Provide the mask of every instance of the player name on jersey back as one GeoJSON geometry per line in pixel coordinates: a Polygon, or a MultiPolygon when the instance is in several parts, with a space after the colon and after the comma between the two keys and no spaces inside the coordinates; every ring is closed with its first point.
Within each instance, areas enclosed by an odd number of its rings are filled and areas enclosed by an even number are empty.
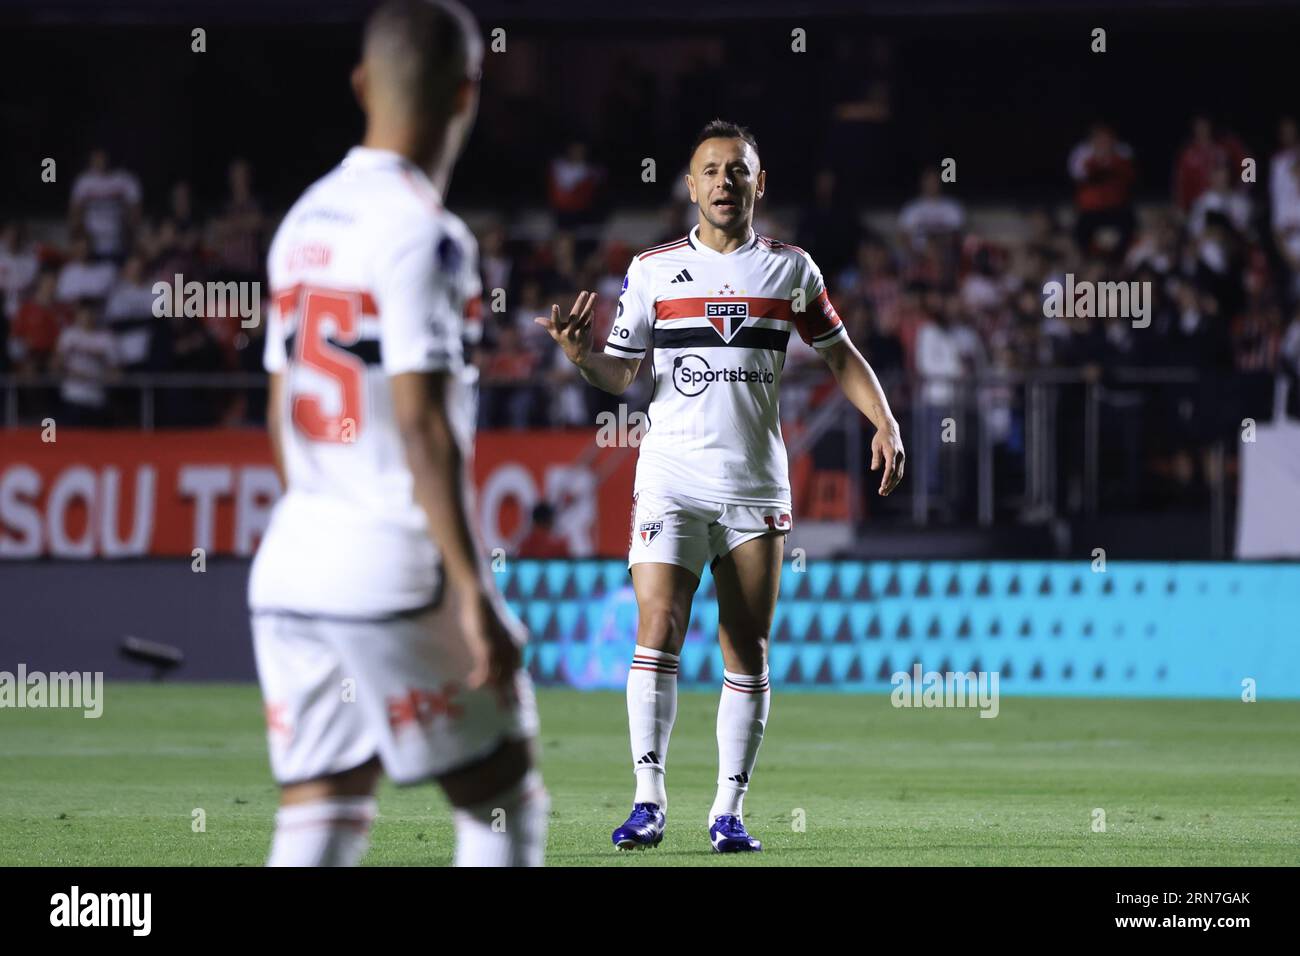
{"type": "Polygon", "coordinates": [[[249,594],[252,609],[366,619],[423,607],[435,599],[440,584],[437,557],[423,513],[412,498],[412,479],[394,416],[389,377],[406,373],[448,372],[457,384],[450,411],[456,436],[468,453],[474,422],[473,381],[463,359],[464,318],[480,294],[475,239],[461,220],[443,208],[436,189],[422,171],[395,153],[356,147],[339,166],[308,189],[284,218],[270,249],[268,268],[273,300],[265,344],[265,369],[282,376],[281,404],[267,411],[279,423],[287,482],[254,563],[249,594]]]}
{"type": "Polygon", "coordinates": [[[651,425],[641,440],[636,479],[636,490],[671,491],[726,503],[778,505],[790,504],[787,454],[781,437],[778,392],[790,333],[797,330],[802,340],[821,350],[843,339],[845,330],[830,302],[818,267],[802,249],[755,234],[740,248],[723,255],[702,244],[697,227],[685,237],[638,253],[629,267],[605,352],[622,358],[641,358],[653,349],[654,390],[648,414],[651,425]]]}

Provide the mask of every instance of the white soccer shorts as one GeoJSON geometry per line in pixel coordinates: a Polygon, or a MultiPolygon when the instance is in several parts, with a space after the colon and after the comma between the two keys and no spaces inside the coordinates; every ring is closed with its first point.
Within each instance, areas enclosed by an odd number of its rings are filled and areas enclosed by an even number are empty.
{"type": "Polygon", "coordinates": [[[628,566],[650,562],[680,565],[700,577],[705,565],[727,554],[743,543],[766,534],[787,533],[792,526],[790,505],[770,506],[739,505],[701,500],[675,493],[642,491],[634,496],[630,533],[628,566]]]}
{"type": "Polygon", "coordinates": [[[490,755],[504,740],[526,740],[538,734],[538,720],[532,683],[525,671],[515,673],[516,702],[503,706],[493,688],[471,691],[464,687],[473,662],[456,633],[457,625],[450,599],[437,608],[412,616],[380,621],[355,621],[270,613],[252,615],[255,656],[266,709],[268,744],[273,775],[279,784],[303,782],[353,769],[378,755],[388,776],[398,784],[411,784],[466,767],[490,755]]]}

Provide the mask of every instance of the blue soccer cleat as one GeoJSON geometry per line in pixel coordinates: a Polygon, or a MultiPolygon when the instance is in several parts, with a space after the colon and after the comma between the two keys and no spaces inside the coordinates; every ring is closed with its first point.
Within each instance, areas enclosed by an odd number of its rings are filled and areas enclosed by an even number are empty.
{"type": "Polygon", "coordinates": [[[663,841],[667,815],[655,803],[636,803],[627,821],[612,833],[612,842],[620,850],[655,848],[663,841]]]}
{"type": "Polygon", "coordinates": [[[761,852],[762,843],[748,834],[740,818],[734,815],[726,814],[716,818],[709,832],[713,850],[719,853],[748,852],[761,852]]]}

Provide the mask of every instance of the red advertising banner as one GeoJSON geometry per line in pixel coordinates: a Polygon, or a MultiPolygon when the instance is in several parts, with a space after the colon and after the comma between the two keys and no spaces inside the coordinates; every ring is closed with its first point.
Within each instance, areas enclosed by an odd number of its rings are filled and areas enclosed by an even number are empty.
{"type": "MultiPolygon", "coordinates": [[[[0,430],[0,558],[117,558],[204,553],[248,556],[253,553],[280,490],[266,434],[255,430],[163,431],[149,433],[59,429],[51,442],[41,429],[0,430]]],[[[528,530],[533,506],[544,499],[557,511],[554,533],[564,539],[572,556],[620,556],[626,553],[636,448],[597,446],[595,431],[537,431],[529,432],[482,432],[477,437],[475,468],[479,515],[487,546],[510,552],[528,530]]]]}

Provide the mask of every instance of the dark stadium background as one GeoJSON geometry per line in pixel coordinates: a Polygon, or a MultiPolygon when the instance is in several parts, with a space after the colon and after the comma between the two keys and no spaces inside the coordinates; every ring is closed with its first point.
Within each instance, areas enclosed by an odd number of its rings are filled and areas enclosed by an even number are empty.
{"type": "MultiPolygon", "coordinates": [[[[1017,203],[1068,199],[1063,159],[1094,118],[1109,120],[1141,159],[1140,196],[1167,198],[1170,162],[1195,112],[1209,112],[1259,149],[1271,144],[1278,116],[1291,108],[1286,68],[1300,14],[1291,4],[1140,3],[1103,5],[1058,2],[746,3],[743,19],[706,4],[472,3],[484,25],[505,27],[511,47],[536,57],[532,92],[526,96],[500,96],[501,74],[487,62],[479,124],[454,179],[457,202],[528,205],[544,193],[545,161],[573,135],[586,138],[611,171],[611,187],[620,206],[647,206],[666,199],[670,183],[661,176],[658,191],[639,181],[642,156],[676,157],[707,118],[733,115],[755,128],[783,204],[807,191],[824,142],[827,116],[876,38],[892,43],[899,116],[877,162],[890,172],[863,184],[868,203],[900,203],[913,193],[918,166],[943,155],[961,158],[960,196],[1017,203]],[[726,73],[679,96],[675,78],[692,68],[709,45],[725,48],[726,73]],[[1110,32],[1109,52],[1095,56],[1079,38],[1098,25],[1110,32]],[[791,54],[789,30],[801,26],[813,32],[808,54],[791,54]],[[616,95],[650,109],[599,112],[616,95]]],[[[3,116],[7,147],[0,159],[6,212],[39,215],[62,211],[25,173],[47,155],[82,157],[95,144],[104,143],[161,198],[160,185],[188,177],[202,200],[215,201],[229,156],[239,152],[254,162],[264,196],[284,205],[361,136],[361,119],[347,83],[365,2],[155,3],[80,3],[9,0],[0,7],[0,67],[6,80],[3,116]],[[189,53],[188,33],[196,25],[210,29],[207,58],[189,53]]]]}

